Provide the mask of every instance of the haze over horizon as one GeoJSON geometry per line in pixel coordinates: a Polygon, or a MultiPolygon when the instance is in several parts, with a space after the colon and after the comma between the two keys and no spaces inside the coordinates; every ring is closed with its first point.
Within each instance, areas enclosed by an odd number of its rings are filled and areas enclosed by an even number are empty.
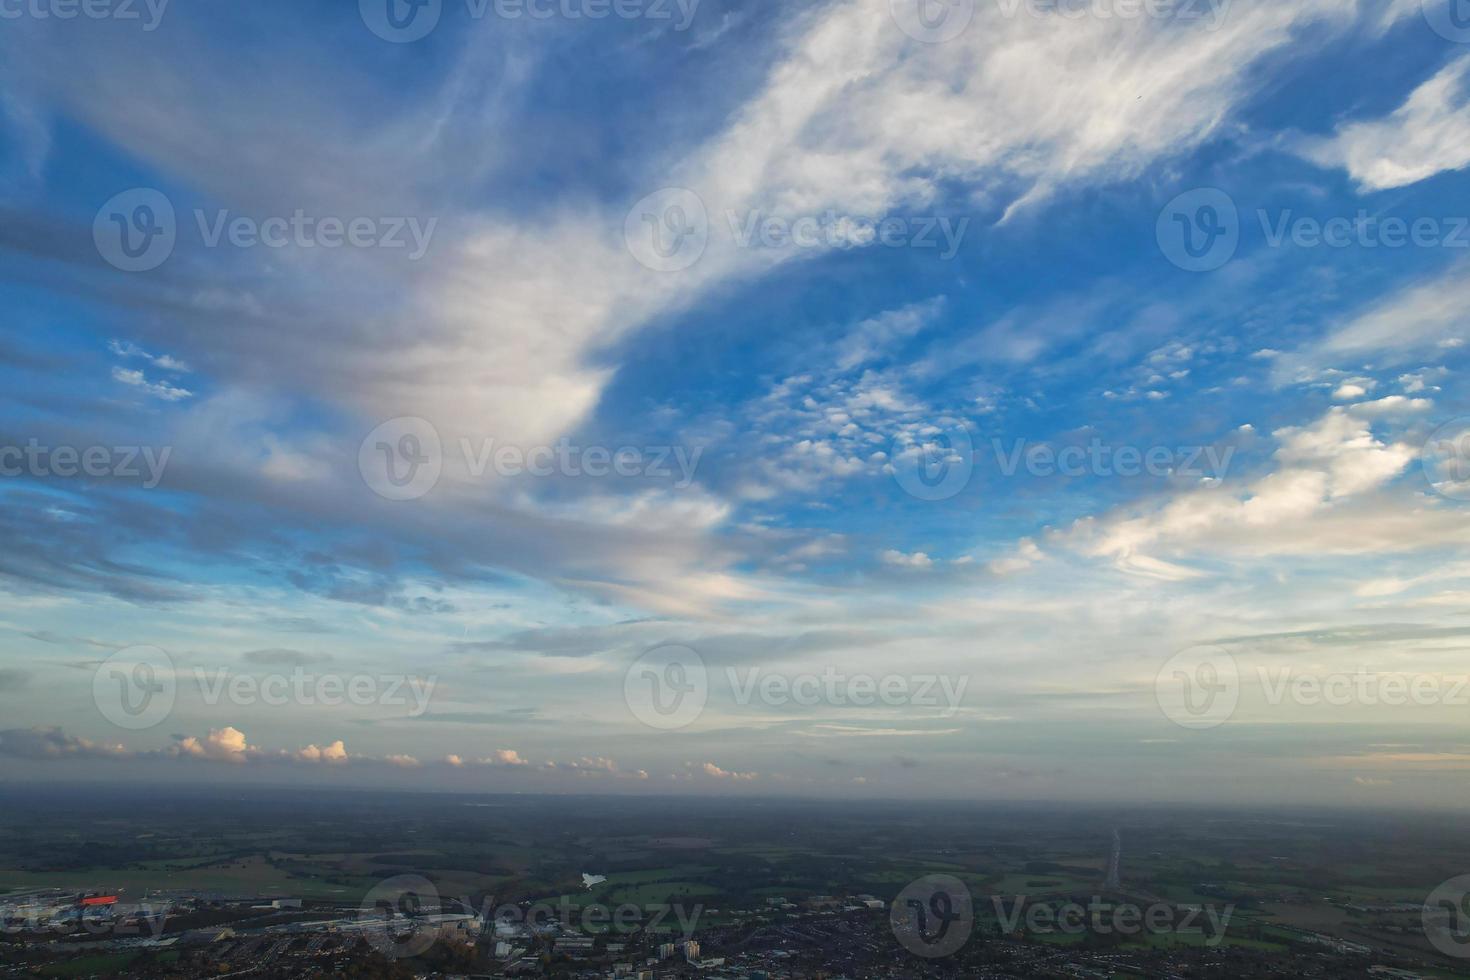
{"type": "Polygon", "coordinates": [[[936,22],[904,0],[633,2],[604,18],[518,15],[448,0],[384,21],[356,6],[140,4],[141,19],[18,16],[0,30],[0,694],[0,783],[118,782],[458,791],[1463,807],[1470,784],[1470,390],[1463,384],[1470,289],[1470,35],[1439,0],[1233,0],[1157,16],[1065,16],[1041,3],[952,0],[936,22]]]}

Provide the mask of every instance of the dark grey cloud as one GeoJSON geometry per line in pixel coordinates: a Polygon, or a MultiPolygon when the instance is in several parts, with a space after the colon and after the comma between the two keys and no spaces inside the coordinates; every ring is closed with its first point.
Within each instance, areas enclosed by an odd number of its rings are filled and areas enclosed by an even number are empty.
{"type": "Polygon", "coordinates": [[[453,649],[463,652],[486,651],[510,651],[554,657],[584,657],[615,652],[640,651],[661,643],[677,643],[693,649],[709,664],[758,662],[771,659],[794,658],[837,651],[875,647],[902,639],[897,634],[865,629],[823,629],[786,635],[745,632],[692,634],[688,626],[676,627],[658,620],[637,620],[608,626],[558,627],[520,631],[498,640],[452,644],[453,649]]]}
{"type": "Polygon", "coordinates": [[[101,592],[135,603],[177,602],[189,596],[189,588],[154,567],[117,557],[134,545],[151,543],[170,534],[162,513],[153,508],[132,506],[119,499],[95,495],[86,499],[25,490],[14,490],[2,496],[6,506],[0,507],[0,539],[7,543],[0,551],[0,576],[24,592],[101,592]]]}
{"type": "MultiPolygon", "coordinates": [[[[61,633],[51,630],[38,630],[24,631],[21,635],[38,642],[60,646],[76,646],[89,647],[107,651],[115,651],[129,644],[103,641],[95,638],[61,633]]],[[[69,662],[66,666],[79,666],[69,662]]],[[[93,666],[99,661],[88,662],[93,666]]]]}
{"type": "Polygon", "coordinates": [[[39,728],[0,730],[0,755],[36,760],[86,757],[93,758],[117,758],[126,757],[131,754],[119,746],[110,746],[67,734],[60,728],[39,728]]]}

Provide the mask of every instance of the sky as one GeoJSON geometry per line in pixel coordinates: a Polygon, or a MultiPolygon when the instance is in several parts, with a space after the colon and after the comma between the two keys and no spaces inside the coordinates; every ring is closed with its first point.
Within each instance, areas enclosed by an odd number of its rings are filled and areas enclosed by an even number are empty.
{"type": "Polygon", "coordinates": [[[1470,288],[1470,19],[1450,0],[794,0],[363,0],[358,4],[15,0],[0,13],[0,780],[385,787],[441,791],[1462,806],[1470,779],[1470,395],[1462,381],[1470,288]]]}

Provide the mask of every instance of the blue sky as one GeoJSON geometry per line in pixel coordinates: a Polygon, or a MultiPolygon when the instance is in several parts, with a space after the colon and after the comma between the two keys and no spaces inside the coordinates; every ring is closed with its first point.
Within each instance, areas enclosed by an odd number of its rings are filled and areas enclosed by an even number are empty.
{"type": "MultiPolygon", "coordinates": [[[[0,422],[4,539],[0,570],[0,771],[15,778],[334,782],[434,789],[1455,803],[1470,762],[1461,679],[1470,595],[1462,429],[1470,218],[1470,35],[1438,0],[1047,4],[973,0],[819,3],[625,2],[618,17],[589,0],[522,8],[444,0],[414,40],[385,26],[386,4],[171,4],[62,20],[41,0],[5,13],[0,106],[4,320],[0,422]],[[648,724],[632,702],[640,659],[673,643],[707,689],[705,709],[675,731],[648,724]],[[1204,648],[1229,668],[1235,710],[1211,726],[1179,724],[1163,691],[1176,653],[1204,648]],[[362,682],[360,704],[208,694],[219,677],[362,682]],[[145,660],[168,689],[168,710],[146,727],[118,726],[101,694],[145,660]],[[837,678],[814,704],[739,693],[751,679],[837,678]],[[20,453],[98,449],[98,473],[71,477],[20,453]],[[863,678],[904,687],[896,703],[852,704],[863,678]],[[1315,703],[1309,687],[1369,676],[1343,703],[1315,703]],[[1389,676],[1437,693],[1405,705],[1380,689],[1389,676]]],[[[411,29],[435,7],[394,7],[411,29]]]]}

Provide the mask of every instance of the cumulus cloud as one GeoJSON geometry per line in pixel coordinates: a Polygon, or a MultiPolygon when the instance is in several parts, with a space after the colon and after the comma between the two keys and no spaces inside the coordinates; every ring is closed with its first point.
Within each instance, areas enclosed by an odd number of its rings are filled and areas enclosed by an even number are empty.
{"type": "Polygon", "coordinates": [[[176,743],[175,750],[179,755],[219,762],[245,763],[253,756],[258,756],[260,750],[248,744],[244,733],[232,727],[212,730],[203,738],[187,736],[176,743]]]}
{"type": "MultiPolygon", "coordinates": [[[[425,769],[425,765],[417,755],[405,752],[392,752],[381,755],[351,755],[340,738],[320,746],[314,743],[297,750],[271,750],[251,743],[243,731],[227,725],[201,736],[176,736],[174,743],[162,751],[132,750],[120,744],[99,742],[68,734],[59,728],[10,729],[0,732],[0,756],[36,760],[93,759],[128,760],[185,760],[234,766],[247,764],[356,765],[381,765],[401,769],[425,769]]],[[[501,749],[486,757],[474,759],[453,752],[442,757],[441,765],[454,770],[472,767],[519,770],[582,776],[598,775],[622,777],[641,781],[650,778],[647,769],[624,772],[613,758],[587,756],[564,762],[547,762],[535,767],[515,749],[501,749]]]]}
{"type": "Polygon", "coordinates": [[[935,562],[925,553],[919,552],[908,554],[892,549],[881,552],[881,559],[885,564],[912,569],[924,569],[931,568],[935,562]]]}
{"type": "Polygon", "coordinates": [[[618,771],[618,766],[614,760],[604,757],[584,757],[577,760],[561,764],[560,768],[575,771],[597,773],[614,773],[618,771]]]}
{"type": "Polygon", "coordinates": [[[349,757],[342,740],[337,740],[324,747],[319,747],[313,744],[309,745],[295,753],[295,760],[308,763],[321,763],[336,764],[348,762],[349,757]]]}
{"type": "Polygon", "coordinates": [[[758,778],[758,773],[752,772],[744,772],[728,771],[711,762],[705,762],[700,766],[700,770],[707,775],[719,780],[750,781],[758,778]]]}
{"type": "MultiPolygon", "coordinates": [[[[281,762],[320,763],[343,763],[350,757],[340,739],[322,747],[311,745],[296,751],[273,751],[251,744],[243,732],[231,726],[211,730],[205,736],[177,736],[173,744],[162,750],[134,750],[117,743],[103,743],[68,734],[59,728],[40,728],[0,732],[0,754],[37,759],[98,758],[120,760],[180,759],[232,765],[281,762]]],[[[390,761],[387,757],[380,760],[364,757],[363,761],[390,761]]]]}
{"type": "Polygon", "coordinates": [[[1045,557],[1040,547],[1031,538],[1023,538],[1017,545],[1013,553],[1008,556],[991,560],[987,565],[988,570],[997,575],[1012,575],[1027,570],[1045,557]]]}

